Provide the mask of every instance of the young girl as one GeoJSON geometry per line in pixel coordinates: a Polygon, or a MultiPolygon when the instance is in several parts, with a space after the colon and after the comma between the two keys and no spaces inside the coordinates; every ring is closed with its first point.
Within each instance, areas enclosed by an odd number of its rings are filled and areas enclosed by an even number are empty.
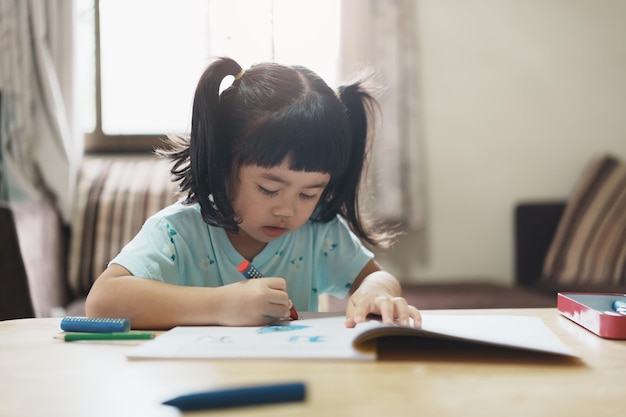
{"type": "Polygon", "coordinates": [[[383,243],[386,237],[368,229],[358,208],[358,191],[368,148],[368,125],[373,115],[374,100],[360,81],[339,88],[336,94],[318,75],[303,67],[266,63],[253,66],[245,71],[232,59],[220,58],[211,64],[201,77],[195,94],[189,139],[171,138],[171,149],[161,152],[173,160],[172,172],[186,198],[149,218],[135,238],[115,257],[94,284],[87,298],[86,311],[89,317],[130,317],[134,328],[168,328],[178,325],[261,325],[290,316],[291,303],[299,311],[317,311],[319,293],[329,293],[341,298],[351,293],[346,312],[346,326],[351,327],[365,320],[368,313],[379,314],[386,323],[420,324],[420,313],[401,297],[401,287],[394,277],[381,269],[359,239],[374,245],[383,243]],[[246,280],[237,269],[242,260],[249,260],[267,278],[246,280]],[[235,78],[231,86],[220,93],[220,84],[229,74],[235,78]]]}

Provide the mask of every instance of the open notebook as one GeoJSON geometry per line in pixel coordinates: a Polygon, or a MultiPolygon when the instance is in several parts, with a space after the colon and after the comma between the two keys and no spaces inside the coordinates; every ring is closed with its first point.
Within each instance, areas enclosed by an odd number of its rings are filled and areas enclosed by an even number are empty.
{"type": "Polygon", "coordinates": [[[360,324],[354,329],[344,328],[345,317],[330,317],[281,322],[276,324],[258,327],[225,327],[213,326],[177,327],[129,351],[127,356],[134,359],[145,358],[170,358],[193,359],[202,358],[255,359],[264,358],[287,359],[331,359],[374,360],[376,356],[375,344],[370,342],[386,336],[421,337],[454,340],[569,356],[575,356],[547,327],[539,318],[524,316],[472,316],[423,314],[423,324],[421,329],[385,325],[375,320],[360,324]]]}

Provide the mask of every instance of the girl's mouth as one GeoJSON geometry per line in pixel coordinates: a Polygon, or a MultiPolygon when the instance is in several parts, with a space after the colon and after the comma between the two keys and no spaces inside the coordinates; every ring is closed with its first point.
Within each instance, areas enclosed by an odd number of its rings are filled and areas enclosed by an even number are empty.
{"type": "Polygon", "coordinates": [[[283,227],[271,226],[265,226],[264,225],[263,230],[265,234],[273,238],[276,238],[281,236],[287,232],[287,229],[283,227]]]}

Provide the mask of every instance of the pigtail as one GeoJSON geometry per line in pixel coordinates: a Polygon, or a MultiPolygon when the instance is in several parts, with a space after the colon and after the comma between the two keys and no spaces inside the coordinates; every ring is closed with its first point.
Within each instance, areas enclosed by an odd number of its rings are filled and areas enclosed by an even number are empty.
{"type": "Polygon", "coordinates": [[[371,138],[376,128],[376,120],[379,112],[378,103],[363,81],[358,81],[338,88],[338,97],[342,103],[349,120],[352,141],[351,146],[350,157],[345,175],[342,179],[342,184],[338,184],[336,195],[343,196],[339,210],[341,214],[348,222],[353,232],[370,244],[377,246],[389,246],[394,236],[386,232],[375,231],[360,209],[360,191],[362,180],[366,172],[367,164],[371,147],[371,138]]]}
{"type": "Polygon", "coordinates": [[[219,58],[208,66],[198,82],[193,103],[190,138],[170,138],[170,150],[157,152],[173,161],[172,173],[175,181],[179,181],[179,191],[188,193],[184,204],[200,203],[203,220],[208,224],[235,231],[237,230],[237,223],[234,217],[234,212],[227,196],[227,185],[224,180],[228,175],[230,167],[228,158],[223,155],[229,155],[229,142],[223,139],[223,129],[220,122],[220,97],[219,92],[220,84],[226,76],[239,74],[243,69],[231,58],[219,58]]]}

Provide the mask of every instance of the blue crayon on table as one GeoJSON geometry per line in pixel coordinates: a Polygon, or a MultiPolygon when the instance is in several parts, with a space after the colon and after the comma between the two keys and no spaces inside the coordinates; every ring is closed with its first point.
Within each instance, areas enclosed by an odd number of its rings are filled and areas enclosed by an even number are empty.
{"type": "Polygon", "coordinates": [[[177,397],[164,402],[163,404],[173,406],[182,411],[200,410],[255,405],[293,402],[297,402],[305,400],[305,385],[301,382],[287,383],[246,387],[202,392],[177,397]]]}
{"type": "Polygon", "coordinates": [[[60,325],[61,329],[66,332],[78,332],[101,333],[124,332],[130,331],[131,323],[129,319],[125,318],[97,318],[78,316],[67,316],[62,318],[60,325]]]}
{"type": "MultiPolygon", "coordinates": [[[[238,265],[238,270],[244,277],[248,279],[252,279],[263,278],[263,276],[248,260],[244,260],[238,265]]],[[[292,306],[290,308],[290,318],[293,320],[298,320],[299,316],[292,302],[292,306]]]]}

